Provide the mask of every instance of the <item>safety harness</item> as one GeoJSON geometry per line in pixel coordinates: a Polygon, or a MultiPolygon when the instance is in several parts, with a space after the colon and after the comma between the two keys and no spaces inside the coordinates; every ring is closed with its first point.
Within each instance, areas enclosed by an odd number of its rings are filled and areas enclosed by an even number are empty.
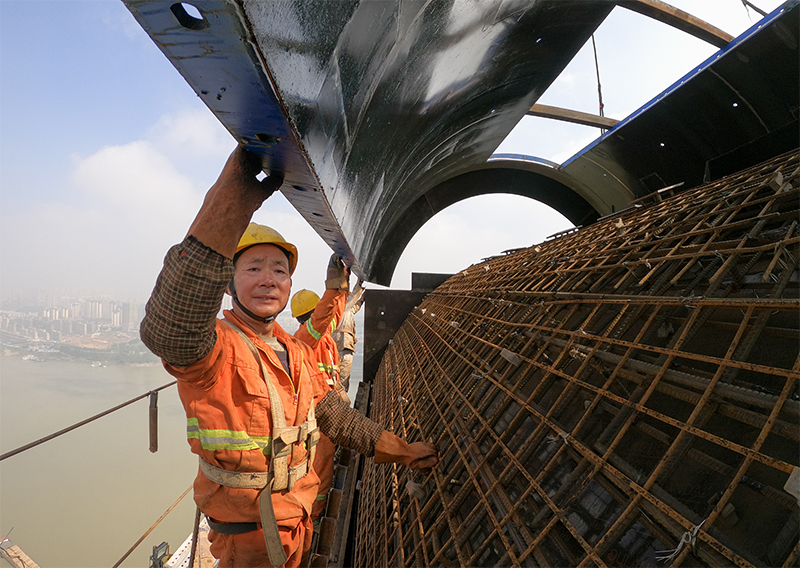
{"type": "MultiPolygon", "coordinates": [[[[313,463],[320,435],[315,416],[314,401],[311,401],[306,422],[299,426],[286,426],[285,415],[280,396],[255,345],[238,326],[227,320],[222,320],[237,332],[252,353],[259,365],[268,390],[272,417],[271,454],[268,472],[240,472],[224,470],[200,459],[200,469],[209,480],[227,487],[261,489],[258,498],[261,522],[270,561],[274,566],[282,566],[287,560],[277,525],[272,502],[271,493],[292,489],[296,482],[308,473],[313,463]],[[306,459],[299,465],[290,468],[293,444],[306,444],[307,450],[306,459]]],[[[257,523],[223,523],[209,518],[210,527],[221,534],[238,534],[259,529],[257,523]]]]}

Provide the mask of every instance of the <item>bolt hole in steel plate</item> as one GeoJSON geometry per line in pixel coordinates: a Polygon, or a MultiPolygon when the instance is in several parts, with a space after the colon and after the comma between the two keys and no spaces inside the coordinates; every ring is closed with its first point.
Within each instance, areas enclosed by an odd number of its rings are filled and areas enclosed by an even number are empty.
{"type": "Polygon", "coordinates": [[[182,27],[191,30],[199,30],[207,28],[209,24],[197,7],[189,3],[184,2],[173,4],[170,9],[182,27]]]}

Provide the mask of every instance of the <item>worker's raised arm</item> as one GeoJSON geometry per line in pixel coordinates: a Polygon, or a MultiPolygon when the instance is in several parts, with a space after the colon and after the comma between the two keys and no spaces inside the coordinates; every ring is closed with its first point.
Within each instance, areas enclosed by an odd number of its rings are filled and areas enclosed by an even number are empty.
{"type": "Polygon", "coordinates": [[[349,270],[335,252],[330,258],[326,273],[326,291],[316,304],[310,317],[299,327],[294,336],[314,349],[322,337],[327,333],[333,333],[341,322],[348,296],[349,282],[349,270]]]}
{"type": "Polygon", "coordinates": [[[140,335],[143,342],[152,352],[174,366],[185,367],[200,360],[210,352],[216,341],[216,316],[219,311],[224,293],[233,275],[233,256],[239,239],[244,232],[253,213],[281,184],[281,177],[271,176],[260,182],[255,178],[261,169],[257,158],[242,147],[238,147],[228,159],[218,179],[208,192],[201,208],[183,242],[171,248],[168,252],[147,307],[140,329],[140,335]]]}

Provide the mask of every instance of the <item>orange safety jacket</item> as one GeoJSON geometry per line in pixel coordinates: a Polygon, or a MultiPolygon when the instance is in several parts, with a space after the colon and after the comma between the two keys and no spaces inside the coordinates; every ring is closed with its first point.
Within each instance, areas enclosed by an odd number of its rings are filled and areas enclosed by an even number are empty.
{"type": "MultiPolygon", "coordinates": [[[[225,470],[240,472],[264,472],[268,470],[271,450],[271,410],[267,389],[260,367],[253,354],[235,330],[220,320],[216,321],[217,338],[213,348],[202,360],[185,367],[176,367],[164,362],[166,370],[178,379],[178,391],[187,416],[187,435],[192,451],[212,465],[225,470]]],[[[287,426],[298,426],[306,422],[312,402],[319,403],[330,390],[326,376],[316,368],[314,355],[306,345],[289,335],[276,322],[273,334],[286,347],[291,375],[287,374],[274,351],[231,311],[225,310],[225,318],[238,326],[256,346],[266,369],[280,394],[287,426]]],[[[259,522],[258,489],[229,487],[215,483],[199,472],[194,484],[194,494],[197,505],[206,515],[220,522],[259,522]]],[[[291,489],[272,493],[272,502],[278,528],[293,530],[310,514],[318,492],[319,476],[312,466],[307,474],[298,480],[291,489]]],[[[289,466],[297,466],[306,459],[307,449],[301,444],[294,444],[289,466]]]]}
{"type": "MultiPolygon", "coordinates": [[[[349,400],[338,379],[340,359],[337,346],[330,334],[337,328],[343,314],[347,298],[347,290],[329,289],[322,296],[310,318],[295,332],[294,336],[313,348],[317,358],[319,370],[326,373],[329,387],[335,389],[349,404],[349,400]]],[[[328,437],[322,434],[315,454],[315,468],[320,478],[319,492],[312,510],[312,518],[316,519],[322,513],[333,479],[333,463],[335,447],[328,437]]]]}
{"type": "Polygon", "coordinates": [[[319,369],[329,375],[328,384],[335,387],[335,381],[338,381],[338,368],[340,360],[337,345],[330,335],[337,328],[342,318],[347,298],[347,291],[336,289],[328,289],[317,304],[310,318],[295,332],[294,336],[312,348],[317,356],[319,369]]]}

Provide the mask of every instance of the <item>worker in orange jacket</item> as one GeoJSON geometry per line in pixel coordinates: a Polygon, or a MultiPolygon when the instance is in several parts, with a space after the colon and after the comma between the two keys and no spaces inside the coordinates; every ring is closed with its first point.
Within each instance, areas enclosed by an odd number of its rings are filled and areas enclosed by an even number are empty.
{"type": "Polygon", "coordinates": [[[163,360],[166,370],[178,379],[179,394],[187,416],[187,435],[192,451],[199,456],[199,469],[194,485],[194,500],[210,522],[211,553],[219,560],[219,568],[283,566],[297,568],[310,548],[312,532],[311,511],[320,487],[314,464],[320,431],[336,443],[374,457],[376,463],[400,462],[413,469],[431,468],[439,462],[435,447],[425,442],[407,443],[351,408],[329,386],[312,349],[285,332],[275,320],[289,301],[292,274],[297,264],[297,250],[272,228],[248,222],[254,211],[282,182],[275,174],[259,182],[256,176],[262,168],[257,158],[239,146],[229,159],[216,183],[212,186],[184,241],[170,248],[150,299],[140,332],[143,342],[163,360]],[[226,289],[233,297],[233,309],[224,311],[224,319],[216,319],[226,289]]]}
{"type": "MultiPolygon", "coordinates": [[[[292,316],[301,324],[293,336],[314,349],[320,371],[327,375],[327,382],[349,406],[350,400],[339,381],[338,374],[340,361],[337,346],[330,333],[336,328],[343,312],[349,287],[349,272],[338,255],[334,254],[331,258],[327,269],[326,290],[322,298],[312,291],[304,289],[295,293],[291,301],[292,316]]],[[[324,510],[333,480],[335,447],[328,437],[322,434],[319,441],[315,458],[315,468],[320,478],[319,491],[312,509],[312,521],[316,521],[324,510]]]]}

